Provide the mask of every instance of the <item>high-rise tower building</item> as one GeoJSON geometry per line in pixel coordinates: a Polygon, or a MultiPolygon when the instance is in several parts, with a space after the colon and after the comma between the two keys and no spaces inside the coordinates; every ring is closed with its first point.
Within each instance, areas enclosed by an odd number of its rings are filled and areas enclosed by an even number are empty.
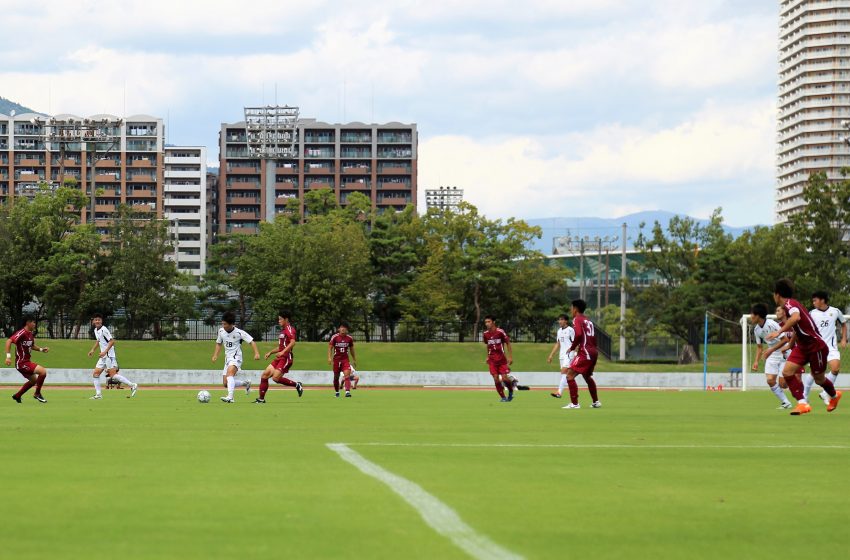
{"type": "Polygon", "coordinates": [[[787,221],[788,217],[803,206],[802,192],[810,174],[824,171],[829,179],[841,179],[840,170],[850,166],[850,148],[844,140],[850,119],[850,0],[780,0],[779,41],[779,73],[777,171],[775,218],[777,222],[787,221]]]}

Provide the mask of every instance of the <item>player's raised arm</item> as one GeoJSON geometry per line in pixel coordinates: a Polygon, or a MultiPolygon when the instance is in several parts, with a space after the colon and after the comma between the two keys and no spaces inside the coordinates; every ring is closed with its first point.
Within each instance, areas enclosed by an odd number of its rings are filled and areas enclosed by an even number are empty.
{"type": "Polygon", "coordinates": [[[765,340],[772,340],[777,338],[783,333],[790,331],[800,320],[801,316],[798,310],[795,309],[786,320],[783,326],[777,331],[768,334],[765,340]]]}

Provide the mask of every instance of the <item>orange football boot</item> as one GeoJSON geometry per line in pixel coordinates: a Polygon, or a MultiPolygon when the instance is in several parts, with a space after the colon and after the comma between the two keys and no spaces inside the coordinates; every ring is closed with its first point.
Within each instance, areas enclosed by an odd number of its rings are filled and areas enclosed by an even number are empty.
{"type": "Polygon", "coordinates": [[[790,414],[793,415],[800,415],[812,412],[811,406],[807,403],[798,403],[795,407],[790,414]]]}
{"type": "Polygon", "coordinates": [[[830,399],[827,408],[827,412],[833,411],[838,405],[842,395],[842,392],[837,390],[835,397],[830,399]]]}

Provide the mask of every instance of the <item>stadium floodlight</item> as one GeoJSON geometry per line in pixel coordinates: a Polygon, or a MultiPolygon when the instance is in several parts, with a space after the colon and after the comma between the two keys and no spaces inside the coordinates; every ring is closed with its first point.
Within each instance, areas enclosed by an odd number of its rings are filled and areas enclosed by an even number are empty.
{"type": "Polygon", "coordinates": [[[269,106],[262,107],[245,107],[244,112],[246,127],[246,140],[249,156],[265,159],[297,158],[296,146],[298,131],[299,108],[290,106],[269,106]]]}

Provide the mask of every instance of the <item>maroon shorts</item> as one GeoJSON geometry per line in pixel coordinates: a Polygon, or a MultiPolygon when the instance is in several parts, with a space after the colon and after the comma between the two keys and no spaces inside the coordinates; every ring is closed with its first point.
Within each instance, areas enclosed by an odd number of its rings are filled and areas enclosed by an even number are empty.
{"type": "Polygon", "coordinates": [[[24,361],[26,362],[21,362],[16,365],[16,368],[22,376],[27,377],[31,375],[36,373],[36,369],[38,365],[30,361],[24,361]]]}
{"type": "Polygon", "coordinates": [[[279,370],[284,374],[288,373],[293,363],[293,358],[290,352],[282,358],[278,358],[271,363],[271,365],[274,369],[279,370]]]}
{"type": "Polygon", "coordinates": [[[570,363],[569,368],[576,373],[583,375],[592,375],[597,361],[597,354],[592,354],[588,355],[580,351],[579,351],[570,363]]]}
{"type": "Polygon", "coordinates": [[[789,362],[803,366],[810,363],[811,373],[815,375],[825,373],[829,349],[825,346],[820,349],[809,351],[805,350],[798,345],[793,348],[787,360],[789,362]]]}
{"type": "Polygon", "coordinates": [[[506,360],[501,360],[495,362],[488,360],[489,371],[492,376],[505,375],[509,374],[511,371],[506,360]]]}
{"type": "Polygon", "coordinates": [[[350,370],[351,368],[350,362],[348,358],[343,358],[339,359],[333,359],[333,374],[339,374],[347,370],[350,370]]]}

